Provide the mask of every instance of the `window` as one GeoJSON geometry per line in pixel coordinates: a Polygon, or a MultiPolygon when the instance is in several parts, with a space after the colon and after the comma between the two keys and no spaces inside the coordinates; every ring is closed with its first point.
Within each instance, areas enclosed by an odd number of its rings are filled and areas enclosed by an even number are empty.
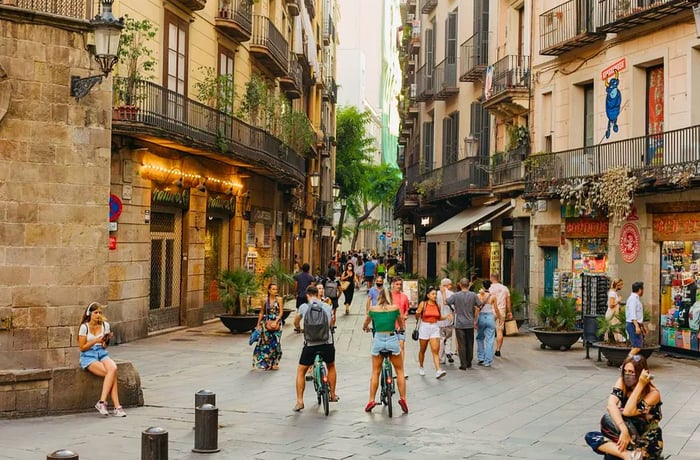
{"type": "Polygon", "coordinates": [[[221,101],[220,107],[218,109],[228,114],[233,114],[234,68],[234,61],[235,57],[234,53],[224,47],[219,47],[219,65],[218,74],[221,76],[226,75],[228,78],[221,84],[226,86],[223,86],[219,89],[221,101]]]}
{"type": "Polygon", "coordinates": [[[184,110],[185,104],[185,97],[187,93],[187,69],[188,23],[166,10],[165,17],[165,26],[167,31],[165,39],[165,47],[164,80],[166,89],[171,90],[167,92],[167,105],[168,117],[180,120],[186,120],[186,114],[184,110]]]}
{"type": "Polygon", "coordinates": [[[433,160],[434,122],[424,122],[423,125],[423,156],[422,154],[423,164],[420,173],[424,173],[433,169],[433,160]]]}
{"type": "Polygon", "coordinates": [[[458,160],[459,140],[459,112],[455,112],[443,119],[443,167],[454,163],[458,160]]]}
{"type": "Polygon", "coordinates": [[[478,156],[489,156],[490,140],[490,119],[488,111],[478,102],[472,102],[470,109],[470,131],[471,137],[478,140],[478,156]]]}
{"type": "Polygon", "coordinates": [[[445,36],[445,53],[446,55],[445,80],[444,84],[451,87],[457,86],[457,65],[457,50],[458,46],[457,39],[457,9],[454,12],[450,12],[445,22],[446,31],[445,36]]]}
{"type": "Polygon", "coordinates": [[[584,98],[584,116],[583,145],[586,147],[591,146],[595,144],[594,133],[594,122],[595,118],[594,105],[594,87],[592,83],[583,86],[584,98]]]}

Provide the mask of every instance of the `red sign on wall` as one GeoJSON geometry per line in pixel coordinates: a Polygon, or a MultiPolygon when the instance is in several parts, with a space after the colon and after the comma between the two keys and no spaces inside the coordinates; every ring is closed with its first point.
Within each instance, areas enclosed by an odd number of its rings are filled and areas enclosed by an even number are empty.
{"type": "Polygon", "coordinates": [[[637,258],[640,251],[640,241],[641,239],[639,230],[635,224],[627,222],[622,228],[620,234],[619,245],[622,258],[626,263],[633,263],[637,258]]]}
{"type": "Polygon", "coordinates": [[[565,225],[565,230],[566,238],[572,239],[581,238],[608,238],[609,222],[605,220],[598,220],[582,218],[580,219],[567,219],[565,225]]]}

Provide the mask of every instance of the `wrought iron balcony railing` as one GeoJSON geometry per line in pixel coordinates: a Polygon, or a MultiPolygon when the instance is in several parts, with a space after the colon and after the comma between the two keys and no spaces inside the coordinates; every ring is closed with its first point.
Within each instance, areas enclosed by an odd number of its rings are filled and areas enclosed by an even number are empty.
{"type": "Polygon", "coordinates": [[[438,0],[425,0],[423,3],[422,10],[421,8],[421,13],[426,14],[428,14],[432,12],[436,7],[438,3],[438,0]]]}
{"type": "Polygon", "coordinates": [[[437,168],[427,172],[420,177],[420,181],[426,181],[437,185],[425,194],[425,200],[429,202],[461,195],[484,192],[489,189],[489,158],[485,156],[478,156],[462,159],[441,168],[437,168]]]}
{"type": "Polygon", "coordinates": [[[615,33],[644,24],[659,20],[683,11],[687,11],[692,7],[694,2],[690,2],[685,0],[598,0],[597,8],[598,14],[598,24],[597,31],[605,33],[615,33]]]}
{"type": "Polygon", "coordinates": [[[539,18],[540,34],[540,55],[559,55],[571,50],[602,39],[603,35],[595,32],[593,9],[593,0],[569,0],[541,14],[539,18]]]}
{"type": "Polygon", "coordinates": [[[434,94],[434,69],[428,65],[423,65],[418,71],[416,75],[417,85],[416,101],[427,101],[433,98],[434,94]]]}
{"type": "Polygon", "coordinates": [[[289,61],[289,67],[287,75],[280,78],[280,86],[289,98],[294,99],[300,98],[303,90],[303,70],[296,54],[291,54],[289,61]]]}
{"type": "Polygon", "coordinates": [[[78,19],[90,19],[99,13],[91,3],[84,0],[16,0],[14,1],[0,0],[0,4],[6,4],[29,10],[78,19]]]}
{"type": "Polygon", "coordinates": [[[460,81],[474,82],[482,79],[484,71],[488,64],[488,40],[486,34],[475,33],[460,46],[460,81]]]}
{"type": "Polygon", "coordinates": [[[458,81],[457,77],[458,61],[457,57],[448,57],[435,66],[434,70],[435,94],[435,100],[444,100],[459,93],[458,81]]]}
{"type": "Polygon", "coordinates": [[[625,165],[637,176],[653,178],[657,183],[672,182],[681,173],[694,177],[700,175],[700,125],[646,136],[642,136],[614,142],[545,154],[532,155],[527,159],[526,178],[526,193],[545,193],[552,186],[565,180],[583,178],[593,178],[616,166],[625,165]]]}
{"type": "Polygon", "coordinates": [[[497,153],[491,156],[491,186],[498,186],[505,185],[510,183],[524,181],[525,176],[524,171],[524,165],[523,161],[527,158],[529,151],[529,145],[523,145],[513,150],[506,152],[497,153]]]}
{"type": "MultiPolygon", "coordinates": [[[[130,96],[131,106],[120,106],[118,100],[114,103],[113,132],[128,135],[143,135],[152,138],[166,139],[170,143],[175,142],[194,148],[210,151],[232,159],[237,163],[245,163],[249,168],[269,177],[285,182],[303,184],[306,173],[306,162],[305,158],[271,134],[224,113],[151,82],[139,81],[133,85],[134,94],[130,96]]],[[[119,96],[128,86],[125,78],[114,78],[114,95],[119,96]]]]}
{"type": "Polygon", "coordinates": [[[486,89],[487,95],[487,99],[494,98],[504,92],[508,91],[529,90],[530,84],[529,56],[519,55],[508,55],[497,61],[493,66],[493,74],[491,87],[486,89]]]}
{"type": "Polygon", "coordinates": [[[270,18],[260,15],[252,15],[253,23],[251,41],[251,52],[269,64],[269,68],[275,76],[283,76],[288,70],[288,56],[289,50],[288,43],[283,34],[279,31],[270,18]]]}
{"type": "Polygon", "coordinates": [[[250,39],[252,31],[252,7],[249,0],[219,0],[219,9],[215,18],[215,26],[221,31],[237,41],[246,41],[250,39]]]}

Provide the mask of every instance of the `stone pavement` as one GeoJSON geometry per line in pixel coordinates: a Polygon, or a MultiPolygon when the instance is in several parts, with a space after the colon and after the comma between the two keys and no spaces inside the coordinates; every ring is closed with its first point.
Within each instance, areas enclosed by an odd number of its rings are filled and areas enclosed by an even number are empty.
{"type": "MultiPolygon", "coordinates": [[[[141,431],[151,426],[161,426],[169,432],[169,459],[315,459],[417,458],[520,459],[600,459],[583,442],[585,432],[597,429],[611,387],[619,371],[593,359],[587,361],[580,343],[568,352],[541,350],[535,336],[525,333],[505,340],[502,358],[495,358],[494,367],[460,371],[457,363],[446,366],[447,376],[437,381],[426,355],[426,377],[417,376],[417,342],[407,340],[408,403],[411,413],[403,415],[396,404],[393,420],[378,406],[371,415],[363,412],[368,396],[370,334],[361,332],[366,295],[362,292],[356,295],[351,315],[339,314],[337,331],[338,403],[332,403],[328,418],[317,408],[312,386],[306,385],[306,409],[299,413],[291,412],[295,401],[294,376],[303,336],[294,333],[291,318],[285,324],[282,340],[284,355],[279,372],[251,371],[252,347],[247,344],[248,335],[231,335],[218,321],[113,347],[111,356],[132,361],[141,374],[146,407],[127,409],[128,418],[102,418],[96,412],[30,419],[0,420],[0,459],[40,459],[58,449],[71,449],[85,460],[135,459],[140,457],[141,431]],[[218,454],[192,454],[194,443],[194,393],[201,389],[214,390],[219,413],[218,454]]],[[[649,361],[663,396],[665,454],[673,460],[700,459],[700,362],[673,358],[657,354],[649,361]]]]}

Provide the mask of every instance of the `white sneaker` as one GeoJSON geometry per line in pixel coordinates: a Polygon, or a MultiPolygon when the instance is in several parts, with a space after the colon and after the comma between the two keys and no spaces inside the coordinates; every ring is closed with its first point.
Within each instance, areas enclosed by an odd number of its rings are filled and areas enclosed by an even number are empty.
{"type": "Polygon", "coordinates": [[[436,372],[436,379],[439,379],[445,376],[446,375],[446,371],[441,369],[436,372]]]}
{"type": "Polygon", "coordinates": [[[106,403],[103,401],[99,401],[93,406],[97,409],[100,414],[104,416],[108,416],[109,414],[106,403]]]}
{"type": "Polygon", "coordinates": [[[113,414],[114,417],[126,417],[126,414],[122,407],[121,406],[116,408],[115,407],[113,414]]]}
{"type": "Polygon", "coordinates": [[[420,376],[425,376],[425,372],[423,368],[421,367],[420,367],[418,372],[420,376]]]}

